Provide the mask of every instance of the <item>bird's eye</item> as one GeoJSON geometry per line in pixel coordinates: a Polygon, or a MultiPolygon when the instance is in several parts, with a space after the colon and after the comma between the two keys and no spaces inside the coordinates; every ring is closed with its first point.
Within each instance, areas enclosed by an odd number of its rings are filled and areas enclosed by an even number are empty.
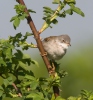
{"type": "Polygon", "coordinates": [[[62,41],[63,42],[65,42],[64,38],[62,41]]]}

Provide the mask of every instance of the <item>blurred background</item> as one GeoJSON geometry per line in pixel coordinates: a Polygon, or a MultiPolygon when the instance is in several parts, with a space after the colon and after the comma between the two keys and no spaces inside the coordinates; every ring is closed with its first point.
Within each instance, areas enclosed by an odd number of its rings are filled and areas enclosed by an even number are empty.
{"type": "MultiPolygon", "coordinates": [[[[56,25],[51,25],[54,27],[51,29],[49,28],[42,33],[41,36],[43,38],[53,35],[55,35],[68,34],[71,38],[71,47],[69,47],[67,54],[64,56],[62,60],[58,61],[61,65],[60,69],[62,69],[68,72],[68,76],[62,79],[62,96],[66,98],[70,96],[76,96],[80,93],[82,89],[91,90],[93,91],[93,1],[91,0],[89,3],[89,0],[76,0],[76,6],[80,8],[85,14],[85,17],[81,17],[81,16],[75,13],[72,16],[68,15],[67,14],[66,18],[58,18],[58,24],[56,25]]],[[[15,10],[13,9],[16,4],[16,0],[1,0],[0,3],[1,12],[0,17],[0,39],[5,38],[3,39],[7,39],[9,35],[14,36],[16,33],[21,32],[24,34],[27,32],[31,32],[26,20],[22,21],[20,25],[17,29],[18,30],[14,30],[12,23],[10,23],[10,20],[12,16],[15,16],[15,10]]],[[[56,9],[57,7],[57,5],[53,5],[51,0],[28,0],[24,0],[25,4],[26,4],[27,8],[35,10],[38,13],[34,14],[31,14],[33,20],[38,31],[41,28],[44,21],[42,19],[43,14],[43,10],[42,7],[44,6],[48,6],[52,8],[52,9],[56,9]]],[[[23,51],[26,53],[30,54],[32,58],[38,62],[39,62],[39,67],[34,66],[30,67],[35,73],[35,74],[37,77],[42,76],[47,77],[48,75],[48,74],[42,59],[40,56],[40,52],[36,49],[30,49],[27,51],[23,51]]],[[[31,42],[35,43],[35,41],[33,37],[29,37],[27,41],[30,43],[31,42]]]]}

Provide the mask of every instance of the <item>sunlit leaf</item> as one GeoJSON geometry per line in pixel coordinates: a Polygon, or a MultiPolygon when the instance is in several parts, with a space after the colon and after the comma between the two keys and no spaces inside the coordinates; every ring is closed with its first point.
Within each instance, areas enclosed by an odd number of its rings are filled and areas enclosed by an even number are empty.
{"type": "Polygon", "coordinates": [[[53,0],[53,2],[51,3],[55,4],[59,4],[60,0],[53,0]]]}
{"type": "Polygon", "coordinates": [[[9,84],[9,81],[7,79],[3,79],[3,82],[6,88],[9,84]]]}
{"type": "Polygon", "coordinates": [[[3,52],[6,56],[6,58],[12,58],[12,52],[11,48],[7,48],[6,50],[5,48],[3,52]]]}
{"type": "Polygon", "coordinates": [[[22,62],[23,61],[18,61],[19,64],[18,65],[25,70],[27,70],[27,65],[22,62]]]}
{"type": "Polygon", "coordinates": [[[11,84],[12,84],[13,80],[12,81],[12,77],[8,77],[7,79],[3,79],[3,82],[5,86],[6,87],[11,84]]]}
{"type": "Polygon", "coordinates": [[[67,9],[69,10],[65,10],[66,13],[70,15],[74,14],[73,13],[72,9],[67,9]]]}
{"type": "Polygon", "coordinates": [[[11,18],[10,22],[11,22],[17,18],[19,16],[15,16],[11,18]]]}
{"type": "Polygon", "coordinates": [[[16,29],[19,25],[20,23],[20,19],[18,18],[16,18],[13,23],[14,28],[16,29]]]}
{"type": "Polygon", "coordinates": [[[25,18],[25,16],[23,15],[17,17],[21,20],[24,20],[25,18]]]}
{"type": "Polygon", "coordinates": [[[36,78],[32,76],[28,75],[26,75],[25,78],[31,80],[36,80],[36,78]]]}
{"type": "Polygon", "coordinates": [[[43,96],[43,94],[39,92],[35,92],[37,93],[30,93],[29,96],[28,94],[26,98],[32,98],[34,100],[40,100],[44,99],[43,96]]]}
{"type": "Polygon", "coordinates": [[[77,99],[77,97],[73,97],[71,96],[66,100],[80,100],[82,99],[77,99]]]}
{"type": "Polygon", "coordinates": [[[37,13],[31,9],[28,9],[28,12],[35,13],[37,13]]]}
{"type": "Polygon", "coordinates": [[[67,3],[71,3],[75,4],[77,2],[74,0],[63,0],[67,3]]]}
{"type": "Polygon", "coordinates": [[[25,36],[29,36],[33,35],[33,33],[26,32],[25,36]]]}
{"type": "Polygon", "coordinates": [[[50,13],[51,15],[54,11],[49,7],[42,7],[44,8],[43,12],[50,13]]]}
{"type": "Polygon", "coordinates": [[[82,12],[80,8],[73,6],[75,5],[70,5],[72,10],[83,17],[85,16],[83,12],[82,12]]]}
{"type": "Polygon", "coordinates": [[[39,87],[39,83],[36,81],[32,81],[34,82],[31,82],[30,86],[31,90],[35,90],[37,87],[38,85],[39,87]]]}
{"type": "Polygon", "coordinates": [[[23,54],[23,57],[21,58],[26,59],[30,59],[31,58],[30,55],[26,54],[23,54]]]}
{"type": "Polygon", "coordinates": [[[39,67],[39,65],[37,61],[33,60],[31,60],[31,63],[34,64],[39,67]]]}
{"type": "Polygon", "coordinates": [[[6,62],[4,61],[2,57],[0,57],[0,66],[1,64],[5,66],[6,66],[6,62]]]}

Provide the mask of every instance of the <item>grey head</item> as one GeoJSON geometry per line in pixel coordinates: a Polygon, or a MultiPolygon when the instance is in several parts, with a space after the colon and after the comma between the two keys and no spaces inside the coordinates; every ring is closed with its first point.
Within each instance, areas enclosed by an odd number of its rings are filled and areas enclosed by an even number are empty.
{"type": "Polygon", "coordinates": [[[70,42],[71,40],[69,36],[65,34],[66,35],[62,35],[58,36],[58,38],[59,42],[69,44],[67,45],[71,46],[70,42]]]}

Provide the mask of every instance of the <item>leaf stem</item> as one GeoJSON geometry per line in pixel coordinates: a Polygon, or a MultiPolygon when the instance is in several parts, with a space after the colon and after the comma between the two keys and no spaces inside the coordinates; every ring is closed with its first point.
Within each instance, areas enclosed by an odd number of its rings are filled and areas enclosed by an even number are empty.
{"type": "Polygon", "coordinates": [[[49,22],[45,21],[42,27],[39,31],[39,34],[41,34],[44,30],[48,28],[54,19],[58,17],[59,12],[64,8],[65,4],[60,4],[60,2],[56,10],[52,16],[50,18],[49,22]]]}

